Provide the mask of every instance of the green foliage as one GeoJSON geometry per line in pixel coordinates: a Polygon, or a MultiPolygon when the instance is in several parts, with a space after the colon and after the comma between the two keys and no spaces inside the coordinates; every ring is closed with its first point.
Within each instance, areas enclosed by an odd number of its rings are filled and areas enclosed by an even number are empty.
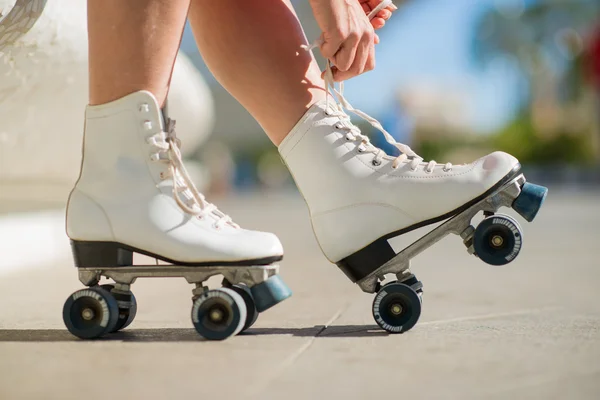
{"type": "Polygon", "coordinates": [[[439,135],[421,140],[413,146],[415,151],[426,160],[462,162],[472,161],[472,156],[481,155],[497,150],[506,152],[518,158],[521,163],[538,165],[557,164],[589,165],[594,163],[594,155],[590,132],[574,132],[566,130],[555,131],[551,134],[543,134],[536,130],[529,113],[523,113],[494,135],[476,137],[447,136],[439,135]],[[467,160],[455,160],[456,156],[466,152],[467,160]]]}
{"type": "Polygon", "coordinates": [[[529,115],[522,114],[496,135],[492,137],[490,145],[495,149],[507,152],[515,156],[524,164],[588,164],[593,163],[594,157],[593,148],[590,142],[590,135],[585,132],[571,132],[563,129],[550,135],[542,136],[535,128],[529,115]]]}

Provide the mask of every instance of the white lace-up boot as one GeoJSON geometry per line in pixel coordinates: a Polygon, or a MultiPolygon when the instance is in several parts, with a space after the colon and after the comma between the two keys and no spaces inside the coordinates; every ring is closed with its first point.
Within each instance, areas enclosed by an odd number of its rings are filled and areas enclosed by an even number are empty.
{"type": "Polygon", "coordinates": [[[465,165],[439,164],[434,161],[425,162],[407,146],[396,142],[375,119],[352,107],[343,96],[343,83],[339,91],[334,88],[329,65],[325,80],[341,104],[334,102],[332,98],[313,104],[280,145],[279,150],[309,208],[314,231],[321,248],[327,258],[338,265],[353,281],[358,281],[396,255],[386,239],[451,217],[481,199],[517,174],[520,167],[518,160],[506,153],[496,152],[465,165]],[[371,144],[351,122],[344,109],[361,116],[382,132],[388,141],[401,151],[400,157],[391,157],[371,144]]]}
{"type": "Polygon", "coordinates": [[[207,202],[194,186],[183,165],[174,130],[174,120],[164,123],[159,106],[151,93],[140,91],[103,105],[87,106],[81,174],[70,196],[67,209],[67,234],[71,238],[76,264],[81,267],[131,265],[131,252],[137,252],[180,265],[248,265],[267,264],[282,259],[283,251],[280,241],[274,234],[242,229],[214,205],[207,202]]]}

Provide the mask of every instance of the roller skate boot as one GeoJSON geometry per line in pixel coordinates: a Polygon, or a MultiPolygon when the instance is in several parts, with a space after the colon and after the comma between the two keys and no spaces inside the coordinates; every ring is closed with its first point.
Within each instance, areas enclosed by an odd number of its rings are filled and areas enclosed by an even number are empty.
{"type": "Polygon", "coordinates": [[[95,338],[128,326],[135,316],[137,305],[130,286],[140,277],[182,277],[195,286],[193,293],[192,321],[199,334],[208,339],[224,339],[248,328],[256,319],[257,315],[288,297],[292,294],[279,276],[277,262],[283,258],[282,244],[274,234],[242,229],[198,192],[184,167],[172,120],[164,116],[151,92],[140,91],[103,105],[87,106],[82,161],[80,176],[69,197],[66,228],[81,282],[89,288],[75,292],[67,299],[63,311],[64,322],[71,333],[81,338],[95,338]],[[146,255],[170,264],[164,265],[133,265],[133,253],[146,255]],[[223,288],[209,290],[203,283],[213,275],[223,275],[223,288]],[[97,285],[103,276],[114,280],[113,284],[97,285]]]}
{"type": "Polygon", "coordinates": [[[280,145],[279,151],[309,209],[313,230],[324,255],[367,293],[377,293],[373,303],[373,314],[376,321],[383,329],[394,333],[407,331],[415,325],[421,312],[422,285],[410,271],[409,266],[411,259],[450,233],[460,235],[469,252],[492,266],[506,264],[515,259],[522,247],[522,232],[518,222],[509,216],[496,214],[500,207],[513,207],[526,221],[533,221],[543,202],[547,192],[546,188],[526,182],[517,159],[503,152],[495,152],[469,164],[457,165],[423,161],[409,146],[396,142],[377,120],[354,108],[343,96],[343,83],[336,89],[329,64],[325,76],[328,89],[327,100],[313,104],[280,145]],[[351,121],[347,111],[361,117],[382,133],[388,142],[399,150],[400,156],[390,156],[372,144],[351,121]],[[389,243],[389,239],[428,225],[444,222],[397,254],[389,243]],[[472,217],[482,211],[486,217],[475,229],[471,224],[472,217]],[[381,287],[388,274],[395,274],[397,280],[381,287]]]}

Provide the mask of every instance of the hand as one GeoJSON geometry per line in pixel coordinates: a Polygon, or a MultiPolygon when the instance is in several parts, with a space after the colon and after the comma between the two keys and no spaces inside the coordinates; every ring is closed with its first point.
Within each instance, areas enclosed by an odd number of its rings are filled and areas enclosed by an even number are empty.
{"type": "Polygon", "coordinates": [[[395,7],[391,6],[380,11],[370,22],[367,15],[381,0],[309,0],[316,20],[322,31],[320,50],[323,55],[335,65],[332,69],[334,81],[343,81],[371,70],[375,68],[375,50],[374,46],[379,40],[374,31],[384,26],[386,20],[391,16],[391,12],[395,7]]]}

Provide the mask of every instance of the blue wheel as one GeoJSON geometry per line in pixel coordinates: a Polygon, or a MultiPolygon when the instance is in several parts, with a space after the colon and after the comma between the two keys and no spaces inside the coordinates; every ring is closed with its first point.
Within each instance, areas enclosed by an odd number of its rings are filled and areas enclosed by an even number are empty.
{"type": "Polygon", "coordinates": [[[491,265],[504,265],[513,261],[517,256],[521,250],[523,237],[521,229],[518,223],[511,217],[504,215],[494,215],[484,219],[477,227],[474,233],[473,242],[475,253],[481,260],[491,265]]]}
{"type": "Polygon", "coordinates": [[[228,288],[221,288],[219,289],[209,290],[194,300],[192,311],[192,321],[198,333],[203,337],[209,340],[223,340],[239,333],[243,328],[246,321],[246,307],[244,301],[240,295],[233,290],[228,288]]]}
{"type": "Polygon", "coordinates": [[[66,301],[63,308],[63,320],[69,332],[78,337],[84,339],[91,339],[98,338],[114,330],[119,318],[119,308],[116,300],[109,292],[99,287],[92,287],[74,292],[66,301]]]}
{"type": "Polygon", "coordinates": [[[546,197],[549,190],[545,187],[529,183],[526,182],[523,186],[520,194],[515,200],[512,205],[512,208],[516,210],[523,218],[530,222],[534,220],[546,197]]]}
{"type": "Polygon", "coordinates": [[[274,306],[284,300],[290,297],[292,293],[288,286],[285,284],[279,275],[273,275],[263,282],[250,287],[258,312],[262,312],[274,306]]]}
{"type": "Polygon", "coordinates": [[[378,325],[385,330],[391,333],[402,333],[407,331],[414,327],[418,320],[421,314],[421,299],[418,293],[412,288],[404,283],[395,282],[386,285],[378,292],[374,299],[372,307],[373,316],[378,325]]]}

